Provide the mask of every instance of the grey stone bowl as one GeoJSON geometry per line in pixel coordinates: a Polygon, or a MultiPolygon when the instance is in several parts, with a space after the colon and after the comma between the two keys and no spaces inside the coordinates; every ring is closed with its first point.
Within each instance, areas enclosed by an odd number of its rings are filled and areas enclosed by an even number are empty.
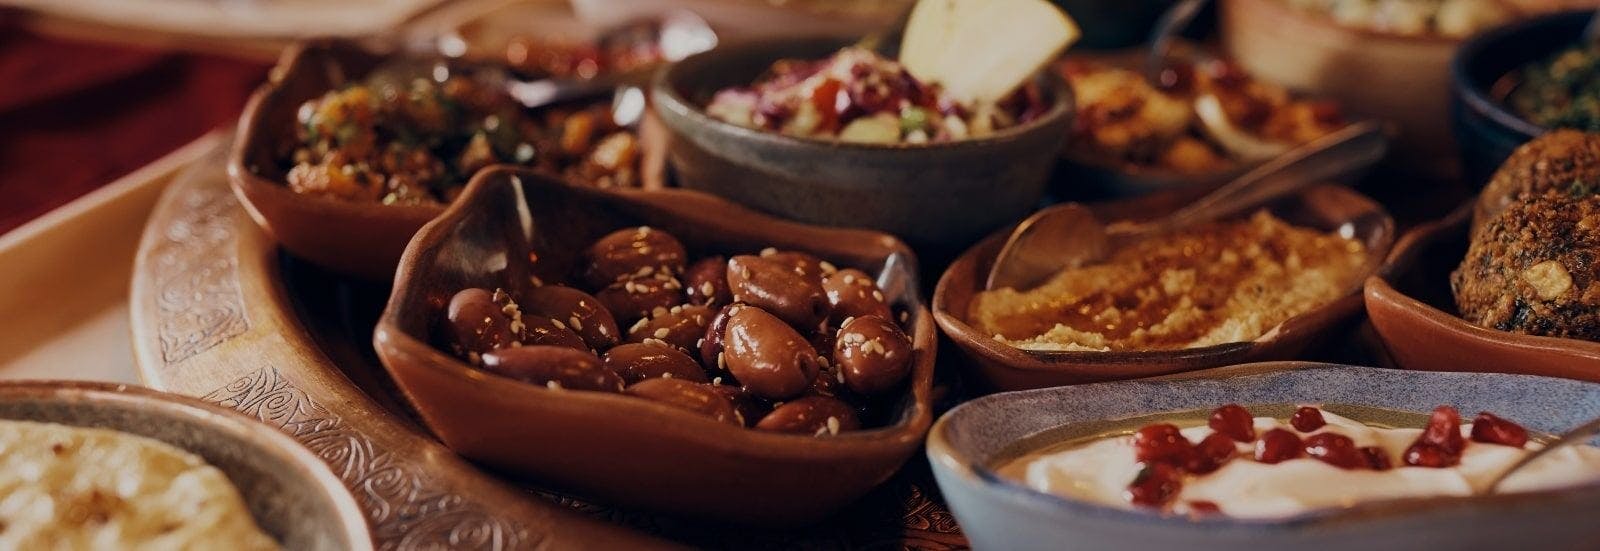
{"type": "Polygon", "coordinates": [[[1162,413],[1211,409],[1230,402],[1273,414],[1287,414],[1294,403],[1324,404],[1330,411],[1352,413],[1364,421],[1403,426],[1422,426],[1426,413],[1439,404],[1453,405],[1467,414],[1488,410],[1514,420],[1536,433],[1558,433],[1600,415],[1600,384],[1522,375],[1405,371],[1300,362],[1269,362],[1194,372],[1175,377],[1050,388],[990,395],[958,406],[935,422],[926,448],[938,485],[974,548],[1027,550],[1152,549],[1216,550],[1261,549],[1413,550],[1418,549],[1593,549],[1600,540],[1600,482],[1558,490],[1476,497],[1396,500],[1316,512],[1279,520],[1167,517],[1151,512],[1125,510],[1044,494],[1001,478],[992,469],[995,462],[1051,442],[1133,428],[1162,413]]]}
{"type": "Polygon", "coordinates": [[[223,472],[239,491],[259,526],[285,549],[315,551],[371,551],[372,541],[360,507],[324,462],[284,433],[243,415],[200,401],[128,385],[86,382],[17,381],[0,383],[0,419],[34,421],[114,430],[158,440],[195,454],[223,472]]]}
{"type": "Polygon", "coordinates": [[[860,144],[793,137],[723,122],[705,114],[703,108],[718,89],[750,84],[779,58],[821,59],[851,42],[835,38],[808,38],[753,43],[699,53],[662,69],[653,81],[652,100],[669,133],[668,159],[681,186],[715,194],[762,211],[813,224],[868,228],[895,234],[918,249],[958,251],[1002,225],[1024,217],[1040,203],[1051,170],[1069,130],[1073,107],[1071,91],[1063,80],[1046,70],[1038,78],[1052,105],[1040,118],[985,138],[930,144],[860,144]]]}

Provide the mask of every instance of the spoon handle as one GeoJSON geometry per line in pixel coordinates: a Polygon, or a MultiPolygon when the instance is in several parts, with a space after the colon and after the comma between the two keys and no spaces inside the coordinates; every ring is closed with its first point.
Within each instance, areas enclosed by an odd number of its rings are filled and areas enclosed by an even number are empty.
{"type": "Polygon", "coordinates": [[[1161,221],[1157,230],[1186,227],[1196,222],[1213,219],[1242,205],[1260,204],[1370,165],[1381,159],[1387,150],[1387,138],[1380,123],[1373,121],[1364,121],[1352,124],[1340,130],[1296,148],[1255,168],[1161,221]]]}
{"type": "Polygon", "coordinates": [[[1555,450],[1571,444],[1581,443],[1593,436],[1600,433],[1600,418],[1595,418],[1558,436],[1544,447],[1526,455],[1489,481],[1481,490],[1480,494],[1491,494],[1495,492],[1500,484],[1512,474],[1547,454],[1555,450]]]}
{"type": "Polygon", "coordinates": [[[1584,44],[1593,45],[1600,44],[1600,8],[1597,8],[1584,29],[1582,36],[1584,40],[1584,44]]]}
{"type": "Polygon", "coordinates": [[[1183,0],[1170,6],[1158,20],[1149,37],[1150,48],[1147,54],[1144,67],[1146,79],[1152,84],[1159,86],[1161,73],[1167,68],[1167,60],[1174,41],[1190,24],[1206,4],[1206,0],[1183,0]]]}

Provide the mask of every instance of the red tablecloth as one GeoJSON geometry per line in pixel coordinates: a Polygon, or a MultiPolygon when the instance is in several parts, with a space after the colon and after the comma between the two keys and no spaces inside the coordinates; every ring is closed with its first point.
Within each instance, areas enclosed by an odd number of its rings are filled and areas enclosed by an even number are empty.
{"type": "Polygon", "coordinates": [[[267,64],[224,57],[63,40],[39,36],[0,19],[0,234],[132,171],[215,128],[233,124],[249,92],[266,76],[267,64]]]}

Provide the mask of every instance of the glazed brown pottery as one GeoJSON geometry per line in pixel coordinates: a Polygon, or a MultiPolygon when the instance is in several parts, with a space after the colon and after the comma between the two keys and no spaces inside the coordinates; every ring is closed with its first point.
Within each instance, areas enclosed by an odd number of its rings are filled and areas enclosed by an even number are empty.
{"type": "Polygon", "coordinates": [[[931,421],[931,388],[935,341],[934,323],[918,297],[915,258],[903,243],[885,234],[808,226],[764,216],[706,194],[679,190],[648,192],[573,187],[529,171],[497,167],[477,174],[457,203],[419,232],[403,256],[392,296],[373,337],[381,360],[425,424],[451,449],[486,466],[614,503],[701,517],[765,525],[796,526],[814,522],[886,480],[917,449],[931,421]],[[477,369],[437,346],[434,331],[451,296],[465,287],[506,288],[516,295],[536,277],[549,282],[563,281],[586,246],[614,229],[645,225],[676,235],[693,256],[750,254],[769,246],[808,252],[843,267],[856,267],[873,274],[891,303],[906,312],[915,355],[913,371],[889,425],[828,437],[770,433],[742,428],[658,402],[610,393],[557,390],[522,383],[477,369]]]}
{"type": "Polygon", "coordinates": [[[1414,228],[1399,240],[1383,272],[1367,280],[1364,293],[1368,316],[1392,359],[1401,367],[1415,370],[1489,372],[1550,376],[1600,382],[1600,343],[1571,339],[1519,334],[1478,326],[1458,316],[1450,286],[1450,274],[1459,265],[1467,249],[1474,202],[1467,203],[1444,219],[1414,228]]]}
{"type": "MultiPolygon", "coordinates": [[[[982,290],[984,278],[1010,230],[995,233],[959,257],[942,276],[933,296],[934,316],[942,329],[970,359],[971,375],[991,390],[1016,390],[1156,376],[1241,363],[1291,358],[1330,336],[1361,311],[1360,279],[1356,280],[1347,296],[1288,320],[1256,340],[1198,348],[1162,351],[1074,352],[1034,352],[1017,349],[978,332],[965,322],[972,297],[982,290]]],[[[1342,231],[1362,242],[1371,256],[1365,273],[1376,272],[1394,240],[1394,222],[1378,204],[1346,187],[1323,185],[1265,206],[1268,210],[1289,223],[1325,231],[1342,231]]],[[[1240,205],[1238,215],[1255,211],[1252,205],[1240,205]]]]}

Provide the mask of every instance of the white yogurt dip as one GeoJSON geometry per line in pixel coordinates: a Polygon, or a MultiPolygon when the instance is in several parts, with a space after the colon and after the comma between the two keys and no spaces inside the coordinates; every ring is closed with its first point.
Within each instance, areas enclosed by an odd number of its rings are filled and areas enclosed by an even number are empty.
{"type": "MultiPolygon", "coordinates": [[[[1530,451],[1541,447],[1532,441],[1521,448],[1470,441],[1471,424],[1462,425],[1461,432],[1468,441],[1458,465],[1449,468],[1407,467],[1400,458],[1423,429],[1374,427],[1324,411],[1326,425],[1310,433],[1297,432],[1286,422],[1268,417],[1253,418],[1257,436],[1277,427],[1290,430],[1303,440],[1317,433],[1331,432],[1350,437],[1357,447],[1378,446],[1384,450],[1395,468],[1384,470],[1346,470],[1306,456],[1271,464],[1253,461],[1253,443],[1235,443],[1241,454],[1210,474],[1185,476],[1181,491],[1171,500],[1173,513],[1187,513],[1191,501],[1210,501],[1225,515],[1242,518],[1279,518],[1319,509],[1346,507],[1362,502],[1397,498],[1468,495],[1530,451]]],[[[1130,434],[1102,439],[1072,448],[1026,455],[1000,467],[1000,474],[1023,482],[1032,489],[1084,501],[1133,509],[1124,492],[1140,470],[1130,434]]],[[[1501,484],[1501,492],[1527,491],[1571,486],[1600,479],[1600,448],[1585,445],[1563,448],[1518,471],[1501,484]]],[[[1206,426],[1183,428],[1180,433],[1195,444],[1215,431],[1206,426]]]]}

